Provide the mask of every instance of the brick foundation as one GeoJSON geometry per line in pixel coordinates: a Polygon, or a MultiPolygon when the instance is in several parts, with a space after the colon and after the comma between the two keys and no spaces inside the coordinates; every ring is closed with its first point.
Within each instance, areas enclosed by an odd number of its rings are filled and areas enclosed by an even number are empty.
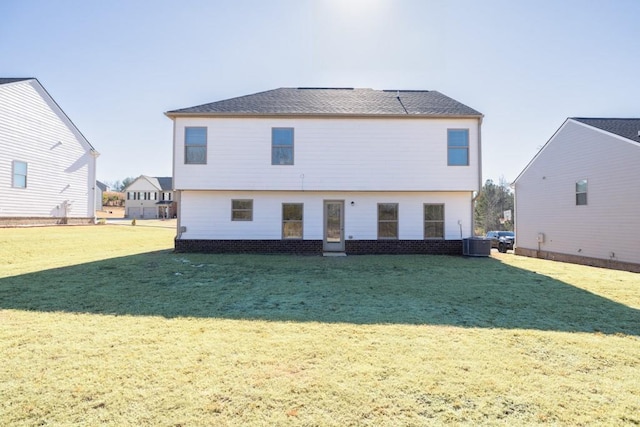
{"type": "Polygon", "coordinates": [[[65,225],[80,225],[95,224],[95,218],[70,218],[48,217],[0,217],[0,227],[38,226],[65,225]]]}
{"type": "Polygon", "coordinates": [[[554,252],[516,247],[514,251],[515,254],[530,257],[557,261],[562,262],[605,268],[640,273],[640,264],[618,261],[607,259],[594,258],[582,256],[558,253],[554,252]]]}
{"type": "MultiPolygon", "coordinates": [[[[319,240],[191,240],[175,239],[175,252],[233,253],[282,253],[305,254],[323,254],[323,242],[319,240]]],[[[376,254],[423,254],[462,255],[462,241],[458,240],[346,240],[345,245],[345,253],[353,255],[376,254]]]]}

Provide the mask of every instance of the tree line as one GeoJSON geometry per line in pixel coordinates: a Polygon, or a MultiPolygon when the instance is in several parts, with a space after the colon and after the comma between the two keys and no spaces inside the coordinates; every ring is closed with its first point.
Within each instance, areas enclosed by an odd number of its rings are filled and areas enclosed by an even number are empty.
{"type": "Polygon", "coordinates": [[[485,235],[487,231],[500,230],[506,230],[513,231],[514,199],[514,195],[509,185],[502,176],[497,184],[490,179],[486,181],[479,196],[476,200],[474,211],[475,229],[476,235],[485,235]]]}

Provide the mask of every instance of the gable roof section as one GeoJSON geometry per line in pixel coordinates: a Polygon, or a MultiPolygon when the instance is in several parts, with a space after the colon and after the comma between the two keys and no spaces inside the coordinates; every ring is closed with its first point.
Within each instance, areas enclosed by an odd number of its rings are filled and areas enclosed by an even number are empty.
{"type": "Polygon", "coordinates": [[[172,191],[172,177],[152,177],[144,175],[141,175],[133,181],[122,191],[125,192],[138,181],[143,179],[147,181],[153,185],[156,189],[163,191],[172,191]]]}
{"type": "Polygon", "coordinates": [[[86,145],[86,148],[97,158],[100,154],[86,138],[44,87],[38,80],[39,79],[33,77],[17,78],[4,78],[0,77],[0,86],[7,84],[25,81],[29,81],[32,86],[40,95],[53,111],[61,118],[73,133],[75,133],[81,143],[86,145]]]}
{"type": "Polygon", "coordinates": [[[617,135],[635,142],[640,143],[640,118],[576,118],[571,118],[571,119],[613,134],[617,135]]]}
{"type": "Polygon", "coordinates": [[[640,119],[632,118],[579,118],[571,117],[566,119],[563,123],[529,162],[512,183],[513,186],[524,174],[546,148],[554,139],[559,132],[570,122],[575,122],[612,134],[619,139],[622,138],[640,147],[640,119]]]}
{"type": "Polygon", "coordinates": [[[482,117],[481,113],[436,91],[384,90],[341,88],[280,88],[254,94],[171,111],[164,113],[170,117],[185,115],[342,115],[370,116],[412,116],[435,117],[482,117]]]}

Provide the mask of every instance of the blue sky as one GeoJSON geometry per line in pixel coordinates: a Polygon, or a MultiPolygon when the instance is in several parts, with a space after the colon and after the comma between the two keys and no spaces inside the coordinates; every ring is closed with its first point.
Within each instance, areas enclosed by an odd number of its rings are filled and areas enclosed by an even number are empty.
{"type": "Polygon", "coordinates": [[[37,77],[101,155],[98,161],[98,179],[108,182],[139,175],[171,176],[172,123],[163,112],[280,87],[368,87],[376,89],[435,89],[483,113],[483,179],[512,181],[567,117],[640,117],[640,0],[525,1],[508,0],[275,0],[271,1],[115,0],[1,0],[0,5],[0,77],[37,77]]]}

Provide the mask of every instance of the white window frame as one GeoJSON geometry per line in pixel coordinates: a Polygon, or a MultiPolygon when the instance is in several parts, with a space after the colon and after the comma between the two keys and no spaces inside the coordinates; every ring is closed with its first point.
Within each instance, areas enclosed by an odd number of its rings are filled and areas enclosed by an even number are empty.
{"type": "Polygon", "coordinates": [[[23,161],[15,160],[12,163],[12,188],[26,189],[28,185],[28,163],[23,161]],[[24,174],[16,172],[16,164],[24,165],[25,170],[24,174]],[[17,185],[16,177],[24,177],[24,185],[17,185]]]}

